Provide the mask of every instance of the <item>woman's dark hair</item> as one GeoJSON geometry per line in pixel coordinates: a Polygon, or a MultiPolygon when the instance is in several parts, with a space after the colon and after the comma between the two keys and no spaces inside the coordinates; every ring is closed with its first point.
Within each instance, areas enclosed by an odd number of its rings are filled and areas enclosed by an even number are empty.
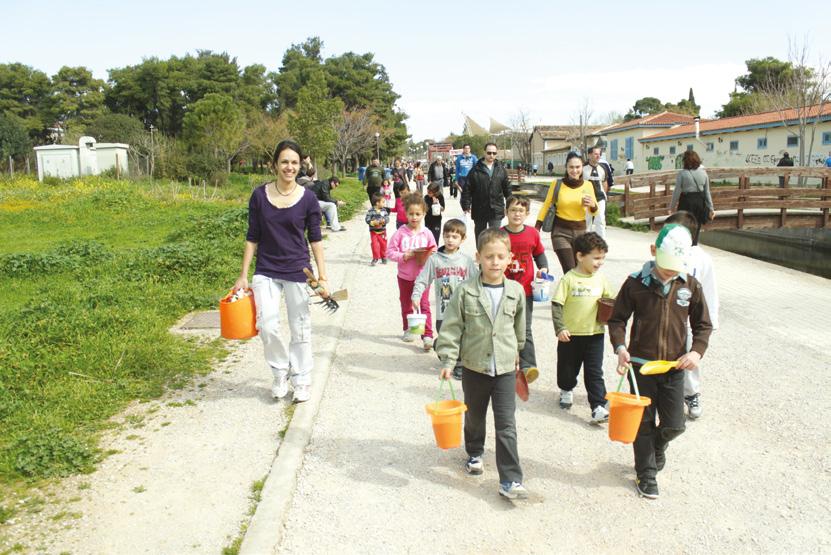
{"type": "Polygon", "coordinates": [[[568,164],[568,163],[571,159],[578,158],[581,162],[581,164],[585,164],[584,163],[582,156],[576,152],[572,151],[567,154],[565,164],[566,168],[564,174],[564,178],[568,178],[569,177],[567,168],[568,164]]]}
{"type": "Polygon", "coordinates": [[[304,155],[300,146],[295,142],[291,140],[284,140],[277,144],[273,153],[272,163],[276,164],[282,151],[288,149],[293,151],[298,154],[300,160],[304,160],[304,155]]]}
{"type": "Polygon", "coordinates": [[[442,184],[437,182],[433,182],[435,183],[430,183],[427,188],[427,191],[430,193],[441,195],[442,191],[442,184]]]}
{"type": "Polygon", "coordinates": [[[683,168],[687,170],[693,170],[699,168],[701,164],[701,160],[699,155],[693,150],[686,150],[683,155],[683,168]]]}

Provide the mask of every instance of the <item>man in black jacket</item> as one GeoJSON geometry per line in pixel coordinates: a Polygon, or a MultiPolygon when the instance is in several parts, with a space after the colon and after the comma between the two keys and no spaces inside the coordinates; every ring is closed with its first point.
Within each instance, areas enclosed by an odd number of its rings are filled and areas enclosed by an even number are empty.
{"type": "Polygon", "coordinates": [[[333,175],[328,181],[316,180],[309,188],[317,197],[322,214],[324,215],[331,230],[335,232],[340,231],[345,231],[345,227],[339,224],[338,215],[338,206],[343,205],[343,201],[337,201],[331,197],[331,191],[335,189],[339,184],[339,179],[333,175]]]}
{"type": "Polygon", "coordinates": [[[499,228],[505,213],[505,200],[511,193],[509,178],[503,165],[496,159],[497,147],[495,143],[486,143],[485,148],[485,157],[478,162],[468,174],[467,186],[462,190],[461,206],[465,213],[473,220],[475,236],[477,240],[480,233],[488,228],[499,228]]]}

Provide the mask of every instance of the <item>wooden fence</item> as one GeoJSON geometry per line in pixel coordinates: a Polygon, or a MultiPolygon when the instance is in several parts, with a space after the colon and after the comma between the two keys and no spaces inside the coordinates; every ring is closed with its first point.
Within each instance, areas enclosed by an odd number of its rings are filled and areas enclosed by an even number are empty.
{"type": "MultiPolygon", "coordinates": [[[[777,167],[773,168],[706,168],[711,182],[711,193],[716,214],[715,220],[707,225],[707,229],[750,229],[788,227],[829,227],[829,210],[831,206],[831,168],[805,167],[777,167]],[[765,178],[768,182],[779,177],[780,185],[759,183],[751,184],[751,178],[765,178]],[[736,180],[736,183],[719,183],[726,180],[736,180]]],[[[619,176],[615,184],[624,186],[623,196],[613,196],[609,201],[620,206],[622,217],[628,217],[638,221],[648,220],[650,227],[656,228],[656,217],[666,216],[678,170],[619,176]]]]}

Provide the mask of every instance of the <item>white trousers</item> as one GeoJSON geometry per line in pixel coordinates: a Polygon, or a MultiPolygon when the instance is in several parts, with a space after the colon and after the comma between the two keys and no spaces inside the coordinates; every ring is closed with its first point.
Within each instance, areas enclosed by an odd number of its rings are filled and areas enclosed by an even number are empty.
{"type": "Polygon", "coordinates": [[[586,212],[586,217],[587,231],[589,232],[594,231],[603,238],[605,239],[606,235],[605,233],[606,229],[606,199],[598,201],[597,211],[593,214],[589,211],[586,212]],[[591,228],[594,224],[595,229],[591,228]]]}
{"type": "Polygon", "coordinates": [[[321,211],[325,217],[328,224],[333,231],[339,231],[341,227],[338,218],[338,212],[336,203],[322,201],[318,201],[321,211]]]}
{"type": "MultiPolygon", "coordinates": [[[[684,396],[687,397],[700,393],[700,382],[701,378],[700,373],[700,367],[696,367],[693,369],[684,371],[684,396]]],[[[691,349],[692,343],[692,332],[688,322],[687,329],[687,337],[686,348],[688,352],[691,349]]]]}
{"type": "Polygon", "coordinates": [[[263,344],[265,359],[276,378],[290,373],[293,386],[311,385],[311,372],[313,364],[311,337],[310,300],[305,283],[301,283],[269,278],[262,275],[254,275],[251,284],[255,300],[257,316],[257,327],[263,344]],[[280,303],[284,296],[285,300],[291,339],[287,350],[283,339],[280,334],[280,303]]]}

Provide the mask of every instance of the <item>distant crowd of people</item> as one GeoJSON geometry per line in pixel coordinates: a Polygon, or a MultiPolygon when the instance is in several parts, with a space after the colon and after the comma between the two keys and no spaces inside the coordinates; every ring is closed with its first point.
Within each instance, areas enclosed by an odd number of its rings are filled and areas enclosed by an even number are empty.
{"type": "MultiPolygon", "coordinates": [[[[699,363],[717,321],[718,301],[711,259],[697,244],[700,228],[714,216],[708,177],[696,152],[687,150],[668,209],[674,211],[650,248],[652,257],[616,290],[600,272],[608,250],[605,215],[607,197],[614,184],[613,169],[603,158],[600,147],[567,155],[565,174],[551,182],[534,226],[524,224],[532,212],[529,198],[512,193],[506,167],[497,159],[497,145],[488,143],[479,159],[467,144],[453,162],[438,157],[422,172],[422,164],[396,160],[388,173],[375,158],[362,176],[370,206],[364,218],[370,234],[371,265],[395,261],[403,342],[420,341],[424,351],[435,350],[441,361],[441,378],[461,380],[467,409],[464,427],[467,473],[482,474],[487,409],[490,404],[494,414],[499,494],[512,499],[527,496],[517,449],[515,385],[519,373],[531,384],[540,376],[531,325],[536,285],[553,277],[539,231],[549,233],[561,272],[549,302],[557,343],[556,369],[560,409],[569,410],[581,368],[592,422],[599,425],[610,418],[602,367],[607,325],[597,317],[600,298],[615,299],[607,333],[622,375],[630,371],[630,387],[651,399],[633,445],[637,493],[648,498],[658,497],[657,474],[664,467],[668,443],[684,431],[686,418],[701,417],[699,363]],[[651,360],[675,360],[675,368],[663,375],[640,375],[639,367],[651,360]],[[459,201],[464,217],[443,221],[448,187],[459,201]],[[475,259],[459,250],[471,231],[476,245],[475,259]],[[426,316],[423,330],[415,334],[408,317],[417,313],[426,316]],[[386,236],[395,213],[395,231],[386,236]],[[429,291],[433,286],[436,301],[431,305],[429,291]]],[[[256,253],[255,273],[251,281],[266,363],[274,375],[272,396],[284,398],[292,385],[295,403],[309,399],[311,380],[311,327],[304,269],[311,269],[310,250],[317,268],[317,278],[324,290],[328,285],[321,229],[323,215],[333,231],[344,229],[337,216],[338,202],[330,195],[338,185],[338,179],[317,180],[314,166],[295,142],[282,141],[273,153],[275,180],[256,188],[249,202],[249,221],[241,272],[234,289],[248,288],[248,271],[256,253]],[[287,348],[279,333],[281,301],[286,303],[291,339],[287,348]]]]}

